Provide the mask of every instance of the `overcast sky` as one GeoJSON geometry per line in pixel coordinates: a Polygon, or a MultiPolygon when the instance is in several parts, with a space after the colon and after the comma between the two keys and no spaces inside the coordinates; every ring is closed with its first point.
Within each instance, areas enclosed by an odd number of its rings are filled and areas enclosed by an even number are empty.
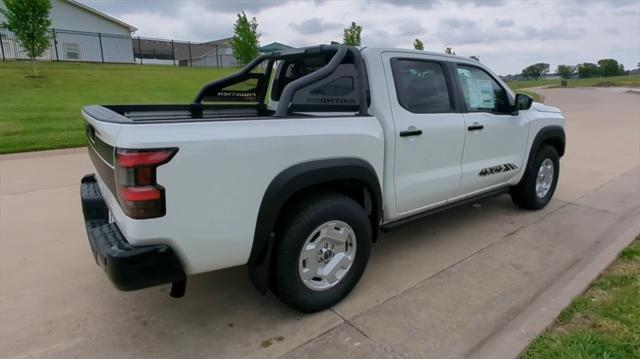
{"type": "Polygon", "coordinates": [[[575,64],[581,62],[593,62],[606,57],[618,59],[629,69],[635,68],[640,59],[640,0],[561,1],[545,0],[362,0],[255,1],[243,0],[231,1],[105,0],[79,0],[86,4],[137,27],[136,35],[201,42],[232,36],[232,28],[237,12],[244,10],[249,17],[257,17],[263,45],[275,41],[294,46],[302,46],[341,41],[343,28],[353,21],[363,26],[363,46],[409,48],[416,37],[424,42],[426,50],[440,52],[448,45],[459,55],[468,56],[475,55],[499,74],[519,73],[524,66],[537,62],[549,62],[553,71],[558,64],[575,64]]]}

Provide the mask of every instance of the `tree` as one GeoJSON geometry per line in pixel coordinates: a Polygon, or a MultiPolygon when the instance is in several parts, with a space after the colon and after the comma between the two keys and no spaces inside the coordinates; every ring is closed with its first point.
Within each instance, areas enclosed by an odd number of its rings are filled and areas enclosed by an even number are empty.
{"type": "Polygon", "coordinates": [[[237,19],[234,25],[234,36],[230,42],[233,50],[234,56],[240,66],[244,66],[259,55],[259,39],[261,34],[257,32],[258,24],[256,18],[254,17],[249,21],[243,10],[242,12],[237,14],[237,19]]]}
{"type": "Polygon", "coordinates": [[[51,5],[49,0],[3,0],[5,4],[6,9],[0,9],[0,13],[2,13],[6,19],[0,26],[6,28],[14,33],[20,45],[26,52],[28,56],[32,61],[34,77],[38,77],[38,73],[35,59],[43,54],[50,44],[49,33],[48,27],[52,24],[49,16],[51,5]]]}
{"type": "Polygon", "coordinates": [[[618,61],[614,59],[602,59],[598,61],[598,65],[600,73],[600,75],[604,77],[621,75],[624,74],[624,66],[618,63],[618,61]]]}
{"type": "Polygon", "coordinates": [[[478,56],[477,56],[473,55],[475,56],[470,56],[470,59],[472,59],[479,62],[480,61],[478,56]]]}
{"type": "Polygon", "coordinates": [[[522,76],[526,78],[532,78],[536,80],[540,78],[545,74],[549,72],[549,69],[550,65],[545,63],[536,63],[525,68],[522,72],[522,76]]]}
{"type": "Polygon", "coordinates": [[[350,26],[344,29],[343,38],[343,44],[349,46],[361,46],[361,40],[362,26],[357,25],[355,22],[351,22],[350,26]]]}
{"type": "Polygon", "coordinates": [[[557,68],[557,72],[560,76],[561,78],[566,79],[571,78],[572,76],[576,71],[576,67],[571,65],[558,65],[557,68]]]}
{"type": "Polygon", "coordinates": [[[445,50],[445,53],[451,55],[456,55],[456,54],[451,47],[447,47],[445,50]]]}
{"type": "Polygon", "coordinates": [[[577,65],[577,71],[580,78],[586,78],[599,76],[600,72],[600,71],[597,65],[592,63],[583,63],[577,65]]]}
{"type": "Polygon", "coordinates": [[[413,45],[414,49],[419,50],[424,50],[424,45],[422,41],[418,38],[416,38],[413,43],[413,45]]]}

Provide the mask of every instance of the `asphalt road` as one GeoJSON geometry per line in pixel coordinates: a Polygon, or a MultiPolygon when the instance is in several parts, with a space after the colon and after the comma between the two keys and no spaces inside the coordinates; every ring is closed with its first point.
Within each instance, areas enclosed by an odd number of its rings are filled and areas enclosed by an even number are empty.
{"type": "Polygon", "coordinates": [[[0,156],[0,358],[84,358],[143,357],[163,358],[186,357],[249,358],[277,357],[302,358],[334,357],[373,358],[379,357],[452,358],[467,356],[513,318],[595,244],[607,240],[607,234],[640,207],[640,96],[592,89],[541,89],[547,103],[562,108],[567,118],[567,153],[561,162],[560,182],[554,199],[544,210],[533,212],[519,210],[504,196],[453,210],[404,226],[379,238],[362,281],[348,298],[332,309],[304,316],[285,307],[271,295],[261,296],[251,287],[244,267],[195,276],[189,279],[186,297],[178,300],[168,297],[168,286],[127,293],[117,291],[93,261],[83,226],[78,191],[81,176],[92,171],[86,152],[55,152],[40,156],[0,156]]]}

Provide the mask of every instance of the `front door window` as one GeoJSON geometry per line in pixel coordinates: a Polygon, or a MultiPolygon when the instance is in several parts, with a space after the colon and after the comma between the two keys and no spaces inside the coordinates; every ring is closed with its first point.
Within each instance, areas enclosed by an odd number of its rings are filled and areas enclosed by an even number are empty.
{"type": "Polygon", "coordinates": [[[468,112],[511,113],[511,108],[506,91],[488,74],[484,71],[478,68],[469,66],[458,65],[457,70],[457,78],[463,93],[465,103],[468,112]]]}

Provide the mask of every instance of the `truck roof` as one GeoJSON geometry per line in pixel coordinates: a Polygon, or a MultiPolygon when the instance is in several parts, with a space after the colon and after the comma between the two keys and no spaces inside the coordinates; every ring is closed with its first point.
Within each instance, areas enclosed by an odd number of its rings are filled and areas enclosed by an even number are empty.
{"type": "Polygon", "coordinates": [[[386,52],[396,52],[425,55],[434,56],[453,59],[460,60],[471,61],[475,61],[466,57],[437,52],[431,51],[420,50],[400,48],[391,48],[369,47],[359,47],[362,53],[366,53],[379,54],[386,52]]]}
{"type": "MultiPolygon", "coordinates": [[[[380,54],[386,52],[401,52],[406,53],[426,55],[445,58],[468,61],[475,61],[466,57],[437,52],[420,50],[400,48],[365,47],[354,47],[362,53],[372,54],[370,55],[380,54]]],[[[293,48],[272,52],[273,55],[283,55],[283,56],[295,54],[302,54],[308,51],[316,51],[320,49],[338,46],[345,46],[340,44],[330,45],[322,44],[312,46],[293,48]]]]}

